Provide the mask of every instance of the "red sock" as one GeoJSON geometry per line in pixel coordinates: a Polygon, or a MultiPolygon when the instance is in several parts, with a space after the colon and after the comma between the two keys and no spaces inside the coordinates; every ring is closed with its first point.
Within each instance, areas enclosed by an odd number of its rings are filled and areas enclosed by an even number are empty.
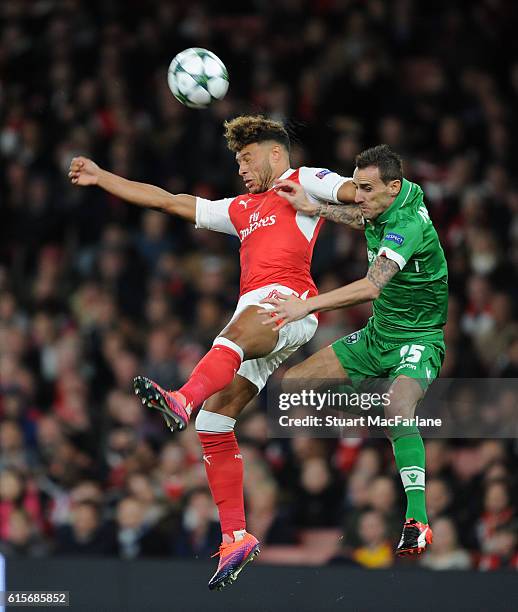
{"type": "Polygon", "coordinates": [[[198,432],[204,453],[203,458],[210,489],[214,500],[218,508],[222,534],[227,534],[234,540],[234,531],[246,529],[243,493],[243,463],[234,431],[223,433],[206,433],[198,432]]]}
{"type": "MultiPolygon", "coordinates": [[[[233,379],[242,362],[242,354],[230,347],[222,344],[216,344],[211,349],[201,360],[195,368],[185,385],[177,391],[185,396],[187,404],[191,403],[193,408],[199,407],[207,399],[215,393],[228,385],[233,379]]],[[[237,350],[240,348],[235,345],[237,350]]]]}

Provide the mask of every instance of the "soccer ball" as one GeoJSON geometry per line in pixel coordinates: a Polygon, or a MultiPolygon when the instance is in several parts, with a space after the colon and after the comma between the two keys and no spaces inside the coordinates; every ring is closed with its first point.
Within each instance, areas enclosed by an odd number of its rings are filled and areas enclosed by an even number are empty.
{"type": "Polygon", "coordinates": [[[183,104],[191,108],[206,108],[212,101],[223,99],[228,89],[229,83],[227,69],[221,60],[212,52],[202,48],[189,48],[177,54],[170,64],[168,71],[168,85],[175,98],[183,104]]]}

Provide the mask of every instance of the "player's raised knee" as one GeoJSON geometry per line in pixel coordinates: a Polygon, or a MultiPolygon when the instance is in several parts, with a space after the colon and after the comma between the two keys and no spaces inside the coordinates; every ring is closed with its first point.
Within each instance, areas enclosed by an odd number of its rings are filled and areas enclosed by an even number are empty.
{"type": "Polygon", "coordinates": [[[238,322],[233,323],[226,327],[221,334],[221,336],[241,346],[244,339],[244,335],[246,334],[246,330],[244,329],[243,325],[238,322]]]}

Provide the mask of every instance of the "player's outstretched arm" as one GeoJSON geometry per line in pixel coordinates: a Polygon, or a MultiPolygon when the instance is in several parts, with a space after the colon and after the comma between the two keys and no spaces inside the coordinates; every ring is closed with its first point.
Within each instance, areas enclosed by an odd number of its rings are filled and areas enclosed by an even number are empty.
{"type": "Polygon", "coordinates": [[[378,256],[373,263],[365,277],[332,291],[304,300],[294,296],[281,294],[277,297],[266,298],[261,302],[273,305],[273,310],[258,311],[266,317],[262,324],[268,325],[274,323],[276,331],[292,321],[301,319],[310,314],[319,311],[324,311],[347,307],[373,300],[379,297],[382,290],[400,269],[396,262],[384,256],[378,256]]]}
{"type": "Polygon", "coordinates": [[[135,205],[156,210],[181,217],[194,223],[196,222],[196,196],[184,194],[174,195],[156,186],[129,180],[104,170],[91,160],[85,157],[75,157],[71,163],[68,175],[73,185],[86,186],[95,185],[116,196],[135,205]]]}
{"type": "MultiPolygon", "coordinates": [[[[309,216],[317,216],[328,219],[335,222],[345,224],[354,229],[360,230],[364,230],[364,221],[359,206],[355,204],[330,204],[326,202],[320,202],[316,203],[309,200],[305,191],[301,185],[290,180],[281,180],[276,183],[275,188],[279,194],[289,202],[297,210],[309,216]]],[[[340,188],[338,192],[338,197],[342,202],[354,200],[355,187],[351,181],[347,181],[340,188]]]]}

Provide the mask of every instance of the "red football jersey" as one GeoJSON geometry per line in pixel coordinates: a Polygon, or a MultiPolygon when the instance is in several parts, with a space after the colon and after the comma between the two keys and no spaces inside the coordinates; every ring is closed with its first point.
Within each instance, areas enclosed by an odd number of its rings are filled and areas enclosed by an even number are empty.
{"type": "MultiPolygon", "coordinates": [[[[314,245],[323,221],[320,217],[311,217],[297,211],[273,189],[257,194],[247,194],[215,201],[197,198],[196,215],[196,227],[210,229],[236,235],[241,242],[240,253],[241,272],[240,295],[267,285],[276,284],[287,286],[304,298],[316,295],[317,291],[310,270],[314,245]]],[[[301,184],[311,199],[338,203],[337,194],[340,186],[349,179],[325,169],[302,167],[296,170],[289,169],[279,178],[292,180],[301,184]]]]}

